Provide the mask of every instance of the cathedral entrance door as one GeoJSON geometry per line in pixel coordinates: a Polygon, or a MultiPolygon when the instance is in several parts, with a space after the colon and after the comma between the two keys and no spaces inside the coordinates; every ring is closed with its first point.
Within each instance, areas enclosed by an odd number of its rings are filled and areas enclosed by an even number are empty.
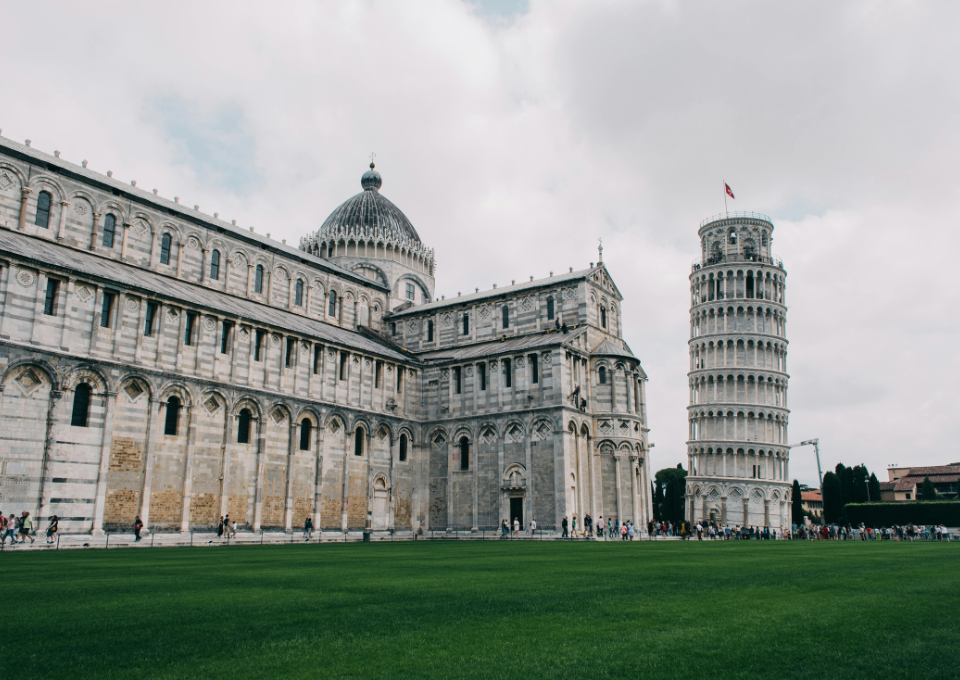
{"type": "Polygon", "coordinates": [[[374,483],[372,529],[388,529],[388,491],[383,480],[378,478],[374,483]]]}
{"type": "Polygon", "coordinates": [[[521,529],[525,528],[523,509],[523,498],[510,498],[510,529],[513,530],[513,525],[515,518],[519,521],[521,529]]]}

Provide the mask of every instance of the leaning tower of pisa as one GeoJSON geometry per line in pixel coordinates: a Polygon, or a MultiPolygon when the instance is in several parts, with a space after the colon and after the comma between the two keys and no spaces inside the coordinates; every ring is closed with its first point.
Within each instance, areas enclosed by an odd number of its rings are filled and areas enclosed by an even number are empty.
{"type": "Polygon", "coordinates": [[[780,528],[789,525],[790,498],[787,394],[785,269],[770,251],[774,226],[769,217],[754,213],[725,213],[705,220],[700,224],[701,260],[692,266],[690,332],[688,476],[686,480],[686,518],[695,521],[715,521],[720,525],[780,528]]]}

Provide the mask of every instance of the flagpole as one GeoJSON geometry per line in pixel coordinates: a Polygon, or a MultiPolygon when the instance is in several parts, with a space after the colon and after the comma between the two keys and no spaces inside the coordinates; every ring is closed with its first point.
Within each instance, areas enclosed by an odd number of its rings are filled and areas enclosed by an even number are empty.
{"type": "Polygon", "coordinates": [[[726,185],[725,180],[723,180],[724,188],[723,186],[724,192],[725,214],[728,217],[727,198],[726,185]]]}

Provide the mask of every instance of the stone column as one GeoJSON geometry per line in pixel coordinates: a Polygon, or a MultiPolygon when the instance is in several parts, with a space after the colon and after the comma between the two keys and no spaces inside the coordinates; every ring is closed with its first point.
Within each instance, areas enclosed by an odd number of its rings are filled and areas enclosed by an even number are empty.
{"type": "MultiPolygon", "coordinates": [[[[472,447],[473,450],[468,453],[471,455],[472,479],[472,515],[471,532],[477,532],[479,529],[479,469],[478,442],[474,441],[468,448],[472,447]]],[[[528,450],[528,458],[529,456],[529,440],[527,444],[528,450]]]]}
{"type": "Polygon", "coordinates": [[[292,414],[290,414],[290,423],[289,428],[286,480],[285,516],[284,521],[285,531],[292,531],[292,519],[294,495],[295,471],[295,446],[297,430],[297,425],[292,414]]]}
{"type": "Polygon", "coordinates": [[[447,442],[447,459],[446,494],[447,498],[446,507],[447,511],[446,524],[446,531],[450,531],[453,525],[454,514],[453,501],[453,473],[460,467],[454,465],[454,458],[455,444],[454,439],[452,436],[447,442]]]}
{"type": "Polygon", "coordinates": [[[524,513],[524,528],[526,533],[530,535],[530,525],[533,518],[534,484],[534,478],[532,462],[532,450],[530,438],[526,436],[525,441],[525,455],[526,477],[524,513]]]}
{"type": "Polygon", "coordinates": [[[18,222],[18,230],[24,230],[27,210],[28,197],[31,192],[31,189],[23,187],[25,188],[21,188],[21,195],[20,208],[18,222]]]}
{"type": "Polygon", "coordinates": [[[60,212],[58,229],[56,239],[58,242],[62,242],[64,239],[66,217],[70,204],[67,200],[60,201],[61,210],[60,212]]]}
{"type": "Polygon", "coordinates": [[[255,265],[251,263],[247,263],[248,270],[246,288],[246,295],[249,300],[252,294],[252,287],[254,276],[254,271],[255,265]]]}
{"type": "Polygon", "coordinates": [[[725,527],[727,524],[727,508],[726,504],[727,498],[725,495],[721,495],[720,499],[721,501],[721,524],[725,527]]]}
{"type": "Polygon", "coordinates": [[[389,482],[388,511],[387,526],[390,531],[395,531],[395,508],[396,502],[395,479],[395,462],[399,453],[399,436],[391,439],[390,448],[389,482]]]}
{"type": "Polygon", "coordinates": [[[63,323],[61,331],[60,350],[69,351],[68,340],[68,334],[71,327],[70,303],[74,288],[74,281],[71,279],[64,280],[65,288],[63,303],[63,323]]]}
{"type": "Polygon", "coordinates": [[[207,262],[207,256],[209,252],[209,248],[203,247],[201,249],[201,262],[200,269],[199,282],[202,283],[205,281],[207,262]]]}
{"type": "Polygon", "coordinates": [[[156,317],[158,321],[157,334],[157,347],[154,359],[154,365],[156,366],[160,365],[164,340],[165,322],[167,311],[163,303],[158,301],[157,306],[156,317]]]}
{"type": "Polygon", "coordinates": [[[156,252],[158,236],[158,232],[157,229],[152,229],[151,244],[150,248],[149,261],[148,265],[150,269],[154,269],[156,265],[156,252]]]}
{"type": "Polygon", "coordinates": [[[616,501],[618,519],[623,523],[624,519],[622,506],[621,473],[621,458],[615,452],[613,455],[613,459],[615,466],[616,501]]]}
{"type": "Polygon", "coordinates": [[[749,521],[749,497],[745,495],[742,501],[743,507],[743,526],[748,527],[750,526],[749,521]]]}
{"type": "Polygon", "coordinates": [[[764,526],[770,526],[770,499],[764,499],[764,526]]]}
{"type": "Polygon", "coordinates": [[[323,437],[325,429],[318,419],[317,428],[317,436],[315,466],[315,480],[313,514],[313,519],[315,528],[318,532],[322,532],[322,485],[323,463],[323,437]]]}
{"type": "Polygon", "coordinates": [[[628,459],[630,467],[632,505],[633,521],[639,537],[639,533],[641,529],[642,521],[639,508],[639,491],[637,487],[639,470],[637,466],[637,458],[631,455],[628,459]]]}
{"type": "Polygon", "coordinates": [[[224,430],[224,436],[221,446],[220,499],[220,515],[223,516],[227,515],[229,511],[229,502],[230,445],[233,440],[233,424],[237,416],[228,412],[226,403],[224,406],[225,415],[224,430]]]}
{"type": "MultiPolygon", "coordinates": [[[[59,419],[58,415],[59,405],[64,392],[54,389],[50,390],[46,425],[45,429],[44,448],[40,466],[40,475],[36,511],[36,521],[41,520],[49,515],[49,503],[43,502],[47,476],[46,469],[56,443],[59,419]]],[[[0,399],[2,399],[2,392],[0,392],[0,399]]]]}
{"type": "Polygon", "coordinates": [[[121,260],[125,260],[127,255],[128,234],[131,224],[125,221],[124,221],[122,225],[123,232],[122,232],[121,255],[121,260]]]}
{"type": "Polygon", "coordinates": [[[191,404],[180,406],[186,410],[187,422],[186,434],[187,438],[184,472],[182,503],[182,511],[180,532],[184,533],[190,530],[190,510],[192,490],[192,473],[195,462],[194,449],[196,425],[194,414],[194,406],[191,404]]]}
{"type": "Polygon", "coordinates": [[[144,471],[141,493],[140,517],[145,531],[149,532],[149,517],[152,489],[152,476],[154,464],[154,456],[157,432],[156,431],[161,403],[151,395],[149,400],[148,415],[148,420],[146,429],[147,435],[144,471]]]}
{"type": "Polygon", "coordinates": [[[97,248],[96,244],[98,236],[99,223],[102,213],[97,212],[93,212],[93,224],[91,237],[91,241],[88,249],[95,252],[97,248]]]}
{"type": "Polygon", "coordinates": [[[3,332],[4,321],[7,315],[4,313],[8,305],[8,295],[9,281],[11,277],[12,266],[8,263],[4,263],[0,262],[0,270],[2,270],[2,279],[0,279],[0,296],[4,300],[4,304],[0,306],[0,338],[9,339],[9,335],[3,332]]]}
{"type": "Polygon", "coordinates": [[[265,446],[266,414],[258,415],[257,420],[257,449],[256,453],[257,469],[257,476],[255,489],[253,531],[255,532],[261,529],[263,495],[265,464],[265,446]]]}
{"type": "Polygon", "coordinates": [[[104,391],[104,429],[102,437],[97,486],[95,501],[92,535],[103,535],[103,521],[106,491],[107,476],[112,436],[113,410],[110,403],[115,401],[117,393],[104,391]]]}
{"type": "Polygon", "coordinates": [[[346,533],[348,528],[348,504],[349,482],[349,460],[352,450],[353,439],[355,433],[345,429],[345,444],[342,476],[341,529],[342,533],[346,533]]]}
{"type": "Polygon", "coordinates": [[[145,315],[148,302],[146,298],[140,298],[139,311],[136,332],[136,340],[135,355],[134,359],[136,364],[139,365],[141,361],[141,350],[143,343],[145,324],[145,315]]]}
{"type": "Polygon", "coordinates": [[[44,325],[43,312],[46,292],[47,276],[43,270],[38,272],[34,312],[32,323],[30,343],[35,345],[40,344],[40,333],[41,329],[44,325]]]}

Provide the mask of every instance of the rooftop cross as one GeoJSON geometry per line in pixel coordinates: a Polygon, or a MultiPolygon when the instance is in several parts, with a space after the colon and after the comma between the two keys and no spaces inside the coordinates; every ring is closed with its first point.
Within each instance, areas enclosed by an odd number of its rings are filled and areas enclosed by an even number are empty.
{"type": "Polygon", "coordinates": [[[370,166],[372,168],[374,167],[374,163],[376,156],[375,152],[371,152],[370,157],[369,155],[371,163],[370,166]]]}
{"type": "Polygon", "coordinates": [[[602,237],[601,237],[597,239],[599,243],[598,250],[599,255],[598,258],[598,264],[602,264],[602,254],[603,250],[602,241],[602,237]]]}

